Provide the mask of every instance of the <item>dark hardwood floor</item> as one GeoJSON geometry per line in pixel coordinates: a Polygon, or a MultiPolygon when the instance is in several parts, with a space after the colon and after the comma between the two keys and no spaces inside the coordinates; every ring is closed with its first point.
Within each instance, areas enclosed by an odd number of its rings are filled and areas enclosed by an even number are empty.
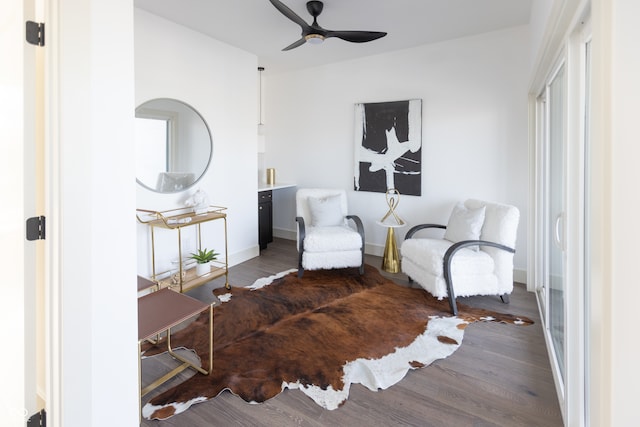
{"type": "MultiPolygon", "coordinates": [[[[402,381],[386,390],[372,392],[360,385],[352,385],[349,398],[343,406],[333,411],[324,410],[298,390],[287,390],[263,404],[249,404],[226,391],[210,401],[194,405],[185,412],[164,421],[141,421],[144,426],[445,426],[538,426],[551,427],[563,425],[534,295],[527,292],[524,285],[516,284],[510,304],[503,304],[498,297],[472,297],[458,299],[470,305],[527,316],[537,323],[529,327],[518,327],[490,323],[472,324],[466,329],[462,345],[454,354],[427,367],[409,372],[402,381]]],[[[256,279],[297,267],[297,252],[293,241],[276,239],[257,257],[230,269],[229,280],[232,286],[251,285],[256,279]]],[[[172,363],[167,355],[144,360],[143,365],[143,383],[163,374],[172,363]]],[[[188,292],[191,296],[207,302],[211,300],[211,289],[225,285],[222,278],[188,292]]],[[[162,390],[192,374],[185,373],[143,398],[143,403],[162,390]]],[[[399,284],[409,286],[406,275],[382,273],[399,284]]],[[[379,268],[382,260],[378,257],[367,256],[368,263],[379,268]]]]}

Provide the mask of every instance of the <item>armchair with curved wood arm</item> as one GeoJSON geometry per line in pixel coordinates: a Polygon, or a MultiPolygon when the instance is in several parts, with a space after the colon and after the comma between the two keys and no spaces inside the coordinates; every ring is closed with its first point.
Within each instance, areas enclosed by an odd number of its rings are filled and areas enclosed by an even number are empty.
{"type": "Polygon", "coordinates": [[[447,226],[439,224],[422,224],[412,227],[407,233],[401,248],[403,272],[434,296],[440,299],[448,297],[452,314],[457,315],[456,296],[499,295],[504,303],[508,303],[510,294],[513,289],[513,258],[519,215],[518,209],[513,206],[471,199],[455,208],[447,226]],[[445,229],[444,238],[427,238],[415,236],[419,231],[430,228],[445,229]],[[447,228],[454,226],[458,228],[454,233],[447,228]],[[465,224],[476,230],[464,230],[465,224]],[[458,220],[465,217],[467,222],[458,220]],[[453,217],[459,213],[459,218],[453,217]]]}
{"type": "Polygon", "coordinates": [[[364,274],[364,258],[365,240],[363,223],[358,216],[347,214],[347,204],[346,191],[342,189],[314,189],[299,189],[296,194],[296,220],[298,227],[298,276],[302,277],[305,269],[309,270],[358,267],[360,274],[364,274]],[[355,230],[349,221],[355,225],[355,230]]]}

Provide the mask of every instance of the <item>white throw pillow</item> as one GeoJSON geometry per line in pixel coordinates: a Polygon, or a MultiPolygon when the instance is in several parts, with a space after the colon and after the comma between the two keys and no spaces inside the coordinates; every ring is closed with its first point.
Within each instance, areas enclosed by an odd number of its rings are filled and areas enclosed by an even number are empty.
{"type": "Polygon", "coordinates": [[[309,209],[311,216],[311,226],[338,226],[344,224],[344,217],[342,213],[340,194],[336,195],[323,197],[309,197],[308,200],[309,209]]]}
{"type": "MultiPolygon", "coordinates": [[[[483,206],[476,209],[469,209],[465,207],[463,203],[459,203],[454,207],[445,231],[444,238],[454,243],[466,240],[479,240],[485,217],[485,212],[486,208],[483,206]]],[[[478,250],[477,246],[468,248],[478,250]]]]}

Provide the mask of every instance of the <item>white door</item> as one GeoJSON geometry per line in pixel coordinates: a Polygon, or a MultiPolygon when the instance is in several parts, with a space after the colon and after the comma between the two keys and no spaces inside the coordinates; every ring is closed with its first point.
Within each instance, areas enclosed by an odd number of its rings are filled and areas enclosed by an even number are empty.
{"type": "Polygon", "coordinates": [[[41,242],[28,242],[25,238],[25,218],[39,215],[37,201],[41,195],[36,184],[37,140],[42,123],[37,120],[37,99],[42,93],[39,89],[37,67],[42,65],[38,58],[38,47],[25,43],[25,20],[36,20],[35,0],[4,0],[2,7],[2,22],[0,26],[0,51],[5,59],[0,69],[0,137],[1,145],[0,168],[2,175],[0,182],[0,195],[2,202],[2,219],[0,227],[0,256],[3,274],[0,283],[0,322],[3,326],[1,338],[3,343],[10,343],[10,350],[3,352],[4,370],[0,397],[3,425],[25,425],[27,418],[43,406],[43,401],[37,399],[38,379],[38,348],[37,344],[38,318],[41,313],[36,306],[37,255],[43,251],[41,242]]]}

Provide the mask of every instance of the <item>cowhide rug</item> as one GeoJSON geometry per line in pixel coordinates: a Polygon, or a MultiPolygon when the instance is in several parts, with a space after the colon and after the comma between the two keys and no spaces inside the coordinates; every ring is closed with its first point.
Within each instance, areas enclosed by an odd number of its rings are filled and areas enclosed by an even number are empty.
{"type": "MultiPolygon", "coordinates": [[[[292,271],[259,280],[250,288],[215,289],[214,293],[224,302],[214,310],[214,370],[209,376],[198,374],[155,397],[143,407],[143,417],[150,419],[164,419],[186,410],[193,404],[213,398],[226,389],[248,402],[258,403],[274,397],[286,388],[300,390],[326,409],[335,409],[347,400],[351,383],[360,383],[372,390],[385,389],[400,381],[409,370],[426,366],[453,353],[461,344],[465,327],[472,322],[489,321],[525,325],[533,324],[530,319],[469,307],[459,303],[459,316],[451,317],[447,300],[439,301],[421,289],[403,287],[384,278],[374,267],[366,266],[366,274],[359,276],[357,269],[306,271],[302,280],[292,271]]],[[[172,335],[172,346],[195,349],[208,370],[208,314],[203,314],[188,327],[172,335]]],[[[149,345],[145,352],[146,357],[165,350],[149,345]]]]}

